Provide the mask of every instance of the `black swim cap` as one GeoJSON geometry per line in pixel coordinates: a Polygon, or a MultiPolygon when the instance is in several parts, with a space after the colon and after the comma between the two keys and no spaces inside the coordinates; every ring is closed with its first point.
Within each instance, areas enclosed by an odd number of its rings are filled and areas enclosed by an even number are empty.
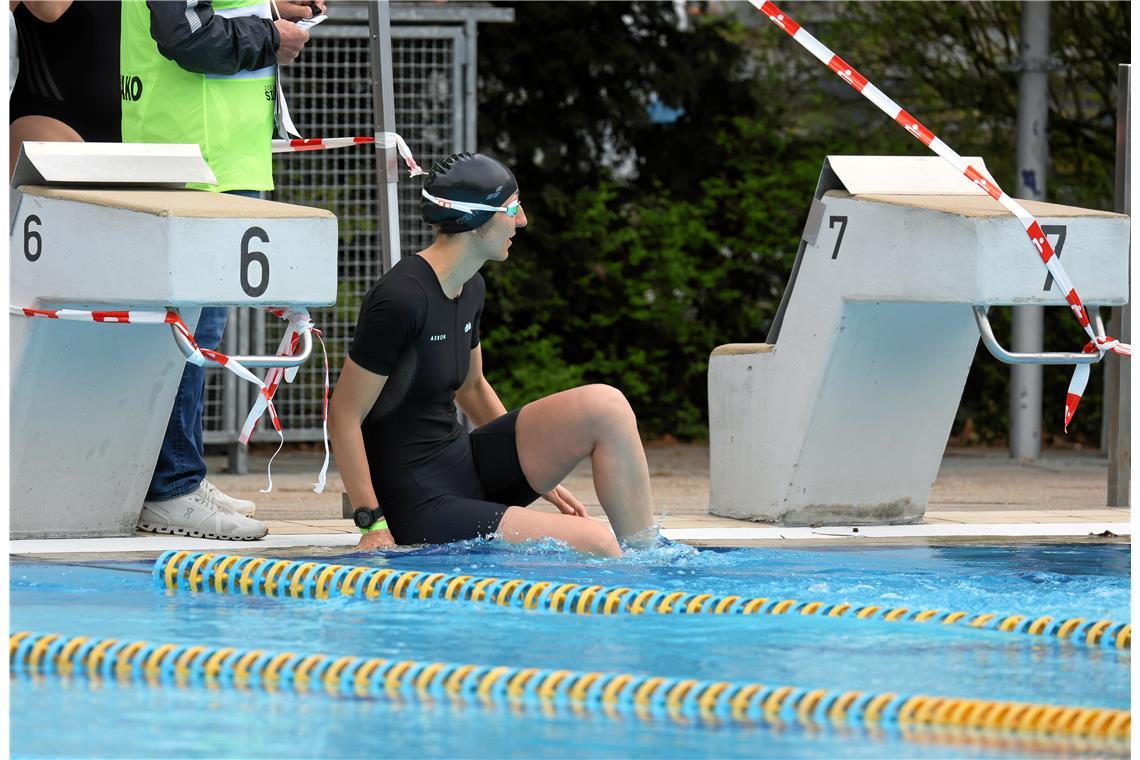
{"type": "MultiPolygon", "coordinates": [[[[458,153],[433,166],[422,186],[428,193],[440,199],[504,207],[506,202],[519,188],[512,172],[500,162],[482,154],[458,153]]],[[[494,215],[493,211],[463,211],[442,207],[421,196],[421,215],[425,223],[439,228],[442,233],[455,234],[477,229],[484,224],[494,215]]]]}

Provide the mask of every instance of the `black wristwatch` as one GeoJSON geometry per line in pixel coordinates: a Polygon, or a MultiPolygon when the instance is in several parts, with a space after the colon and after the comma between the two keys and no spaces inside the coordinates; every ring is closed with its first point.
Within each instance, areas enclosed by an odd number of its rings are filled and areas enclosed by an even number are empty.
{"type": "Polygon", "coordinates": [[[384,519],[383,511],[378,507],[374,508],[362,507],[354,509],[353,516],[353,520],[356,526],[361,529],[368,529],[376,523],[384,519]]]}

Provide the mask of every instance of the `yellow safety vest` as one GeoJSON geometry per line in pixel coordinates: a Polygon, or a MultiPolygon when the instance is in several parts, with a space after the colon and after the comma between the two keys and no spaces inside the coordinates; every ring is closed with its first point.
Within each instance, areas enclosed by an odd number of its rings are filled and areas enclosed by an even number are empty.
{"type": "MultiPolygon", "coordinates": [[[[121,74],[122,134],[123,142],[198,143],[219,184],[189,186],[216,191],[273,189],[271,150],[274,126],[275,66],[228,75],[206,75],[182,69],[178,64],[162,55],[150,33],[150,14],[144,0],[125,0],[122,4],[121,41],[121,74]]],[[[256,16],[270,18],[270,3],[257,0],[214,0],[214,14],[225,17],[256,16]]]]}

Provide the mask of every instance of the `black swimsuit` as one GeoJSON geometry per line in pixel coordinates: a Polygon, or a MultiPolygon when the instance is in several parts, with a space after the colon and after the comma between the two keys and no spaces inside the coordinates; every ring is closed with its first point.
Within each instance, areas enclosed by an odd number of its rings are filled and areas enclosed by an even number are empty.
{"type": "Polygon", "coordinates": [[[515,435],[516,411],[508,413],[469,434],[457,421],[454,395],[467,377],[471,351],[479,345],[479,324],[485,293],[484,280],[478,273],[465,283],[459,298],[447,299],[432,268],[424,258],[414,255],[399,262],[365,295],[349,355],[356,365],[388,378],[378,400],[361,426],[374,488],[394,538],[400,544],[449,542],[494,534],[508,506],[525,506],[539,496],[528,484],[519,464],[515,435]]]}
{"type": "Polygon", "coordinates": [[[37,115],[55,118],[70,126],[87,142],[121,142],[120,76],[119,63],[121,9],[119,2],[74,2],[56,22],[40,22],[22,3],[14,12],[19,38],[20,71],[9,101],[9,123],[23,116],[37,115]]]}

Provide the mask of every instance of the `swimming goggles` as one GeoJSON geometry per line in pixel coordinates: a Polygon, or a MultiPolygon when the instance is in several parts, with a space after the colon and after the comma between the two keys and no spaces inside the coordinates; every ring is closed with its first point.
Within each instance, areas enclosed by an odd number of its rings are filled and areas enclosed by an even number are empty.
{"type": "Polygon", "coordinates": [[[430,202],[441,207],[464,212],[482,211],[503,212],[509,217],[515,217],[521,209],[521,203],[517,199],[506,206],[492,206],[484,204],[464,202],[439,198],[432,195],[425,190],[421,190],[421,195],[430,202]]]}

